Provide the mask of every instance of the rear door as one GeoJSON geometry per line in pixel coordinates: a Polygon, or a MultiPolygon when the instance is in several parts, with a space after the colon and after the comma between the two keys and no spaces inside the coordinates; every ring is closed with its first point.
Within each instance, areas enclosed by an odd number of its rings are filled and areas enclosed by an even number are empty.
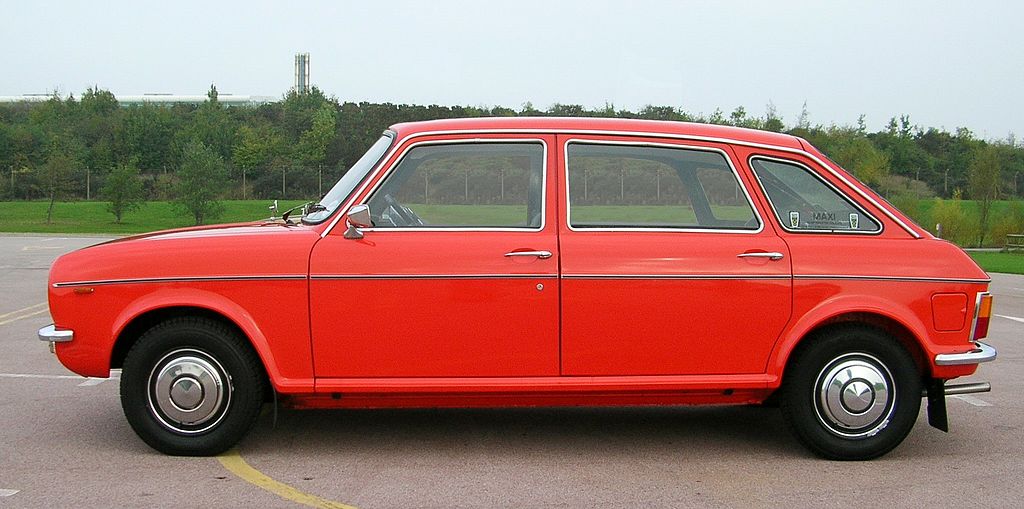
{"type": "Polygon", "coordinates": [[[792,285],[788,248],[764,219],[764,215],[748,194],[752,177],[740,172],[728,145],[688,141],[579,135],[559,137],[561,173],[567,184],[560,194],[560,207],[566,211],[559,225],[562,275],[562,374],[571,375],[763,374],[771,348],[790,317],[792,285]]]}

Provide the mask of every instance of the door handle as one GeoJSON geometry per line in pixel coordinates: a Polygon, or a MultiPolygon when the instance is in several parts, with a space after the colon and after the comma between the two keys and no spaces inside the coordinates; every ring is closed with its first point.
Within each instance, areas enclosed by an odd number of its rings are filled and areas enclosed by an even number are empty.
{"type": "Polygon", "coordinates": [[[781,260],[785,256],[781,253],[777,252],[752,252],[748,253],[742,253],[736,256],[742,258],[768,258],[773,261],[781,260]]]}
{"type": "Polygon", "coordinates": [[[553,254],[549,251],[545,251],[541,250],[539,251],[515,251],[509,252],[504,254],[505,257],[528,256],[533,256],[541,259],[545,259],[550,258],[553,254]]]}

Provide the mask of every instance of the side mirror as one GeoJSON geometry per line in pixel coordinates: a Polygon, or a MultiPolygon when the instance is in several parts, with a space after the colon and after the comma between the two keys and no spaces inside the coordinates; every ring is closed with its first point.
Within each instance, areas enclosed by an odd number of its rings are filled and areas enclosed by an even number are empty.
{"type": "Polygon", "coordinates": [[[363,238],[363,233],[358,229],[372,227],[372,222],[368,205],[364,204],[359,204],[350,208],[346,216],[348,227],[344,234],[344,238],[349,239],[359,239],[363,238]]]}

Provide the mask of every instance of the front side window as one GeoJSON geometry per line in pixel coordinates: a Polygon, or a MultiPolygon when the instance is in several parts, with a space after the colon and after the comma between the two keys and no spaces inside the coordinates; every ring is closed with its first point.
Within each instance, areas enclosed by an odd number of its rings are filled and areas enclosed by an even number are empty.
{"type": "Polygon", "coordinates": [[[605,144],[570,142],[567,148],[569,207],[569,225],[574,228],[671,228],[729,230],[759,230],[760,223],[732,168],[722,153],[714,151],[656,146],[605,144]]]}
{"type": "Polygon", "coordinates": [[[542,227],[545,148],[541,143],[486,142],[482,143],[441,144],[420,145],[409,150],[368,201],[374,228],[514,228],[537,229],[542,227]]]}
{"type": "Polygon", "coordinates": [[[762,158],[752,158],[750,164],[783,228],[797,232],[835,232],[876,233],[882,230],[877,221],[806,167],[794,163],[762,158]]]}

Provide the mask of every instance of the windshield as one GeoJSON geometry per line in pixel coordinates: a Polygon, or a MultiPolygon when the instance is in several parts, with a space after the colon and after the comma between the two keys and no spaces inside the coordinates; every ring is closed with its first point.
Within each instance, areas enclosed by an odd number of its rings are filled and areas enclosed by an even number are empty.
{"type": "Polygon", "coordinates": [[[377,164],[383,156],[393,141],[395,136],[393,132],[387,131],[368,150],[342,177],[326,195],[320,200],[319,204],[312,207],[313,212],[308,213],[303,219],[304,222],[317,223],[327,219],[346,200],[356,187],[377,164]]]}

